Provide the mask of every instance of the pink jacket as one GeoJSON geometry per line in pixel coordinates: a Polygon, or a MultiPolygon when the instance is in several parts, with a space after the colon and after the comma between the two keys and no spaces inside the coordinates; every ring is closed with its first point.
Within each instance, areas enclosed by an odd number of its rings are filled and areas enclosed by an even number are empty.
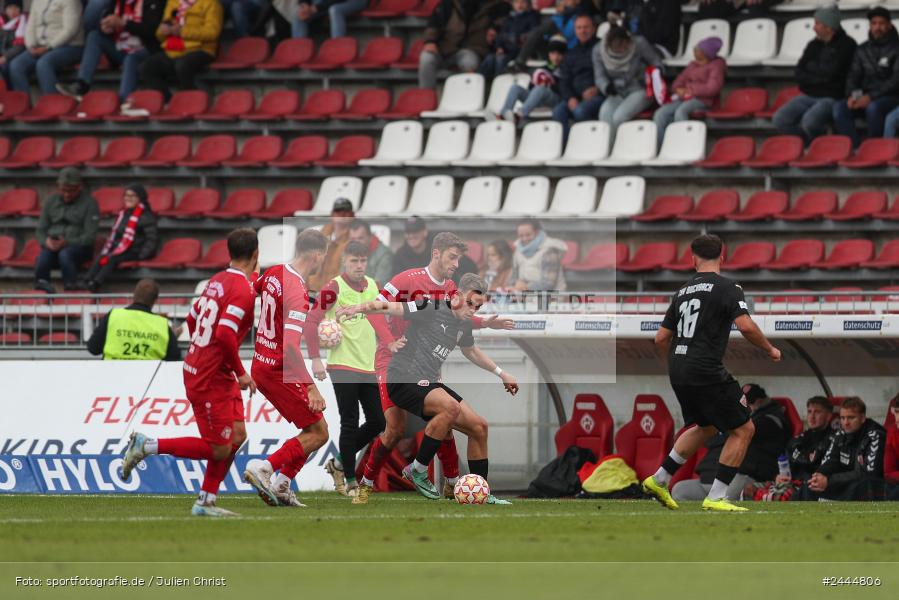
{"type": "Polygon", "coordinates": [[[689,96],[702,101],[706,106],[713,107],[717,106],[724,83],[726,68],[726,61],[721,58],[717,58],[703,65],[693,61],[681,72],[670,87],[672,94],[677,89],[683,87],[687,88],[689,96]]]}

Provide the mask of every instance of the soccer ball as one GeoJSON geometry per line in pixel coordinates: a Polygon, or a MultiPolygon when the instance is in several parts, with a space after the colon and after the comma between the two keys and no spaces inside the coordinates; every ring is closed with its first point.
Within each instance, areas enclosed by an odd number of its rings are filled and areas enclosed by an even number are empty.
{"type": "Polygon", "coordinates": [[[340,324],[334,320],[322,320],[318,327],[318,334],[321,345],[323,348],[330,349],[335,347],[342,341],[342,332],[340,324]]]}
{"type": "Polygon", "coordinates": [[[454,487],[454,495],[459,504],[484,504],[490,494],[490,490],[489,485],[485,479],[479,475],[473,474],[469,474],[459,478],[454,487]]]}

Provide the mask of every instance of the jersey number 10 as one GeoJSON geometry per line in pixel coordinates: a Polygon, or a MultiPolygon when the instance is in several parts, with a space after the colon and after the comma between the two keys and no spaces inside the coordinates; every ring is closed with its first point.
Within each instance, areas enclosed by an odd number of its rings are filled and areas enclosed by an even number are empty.
{"type": "Polygon", "coordinates": [[[699,314],[700,306],[700,300],[695,298],[681,304],[679,308],[680,316],[677,327],[677,333],[679,338],[692,338],[694,334],[699,314]]]}

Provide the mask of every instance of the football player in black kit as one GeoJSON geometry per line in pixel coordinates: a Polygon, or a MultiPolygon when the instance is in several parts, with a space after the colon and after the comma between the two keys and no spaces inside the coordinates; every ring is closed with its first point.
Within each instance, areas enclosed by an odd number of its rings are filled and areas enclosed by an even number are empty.
{"type": "Polygon", "coordinates": [[[766,352],[771,360],[780,361],[781,353],[767,339],[749,315],[742,288],[731,280],[719,274],[723,247],[721,239],[714,235],[700,235],[691,245],[696,274],[675,293],[655,339],[656,345],[667,353],[670,382],[680,405],[686,425],[695,424],[675,441],[674,447],[656,473],[642,481],[643,490],[669,509],[677,509],[678,505],[670,495],[668,485],[674,473],[709,439],[719,431],[730,432],[722,450],[712,488],[702,504],[704,510],[739,512],[749,510],[726,500],[725,493],[743,460],[754,431],[747,402],[740,385],[722,363],[733,323],[748,341],[766,352]]]}

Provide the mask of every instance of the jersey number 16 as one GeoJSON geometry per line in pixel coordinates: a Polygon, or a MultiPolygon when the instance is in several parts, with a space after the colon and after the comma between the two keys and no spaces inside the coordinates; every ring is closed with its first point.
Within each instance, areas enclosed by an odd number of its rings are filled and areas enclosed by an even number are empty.
{"type": "Polygon", "coordinates": [[[685,338],[692,338],[694,334],[699,314],[700,306],[700,300],[695,298],[681,304],[679,308],[680,316],[677,327],[677,331],[678,337],[685,338]]]}

